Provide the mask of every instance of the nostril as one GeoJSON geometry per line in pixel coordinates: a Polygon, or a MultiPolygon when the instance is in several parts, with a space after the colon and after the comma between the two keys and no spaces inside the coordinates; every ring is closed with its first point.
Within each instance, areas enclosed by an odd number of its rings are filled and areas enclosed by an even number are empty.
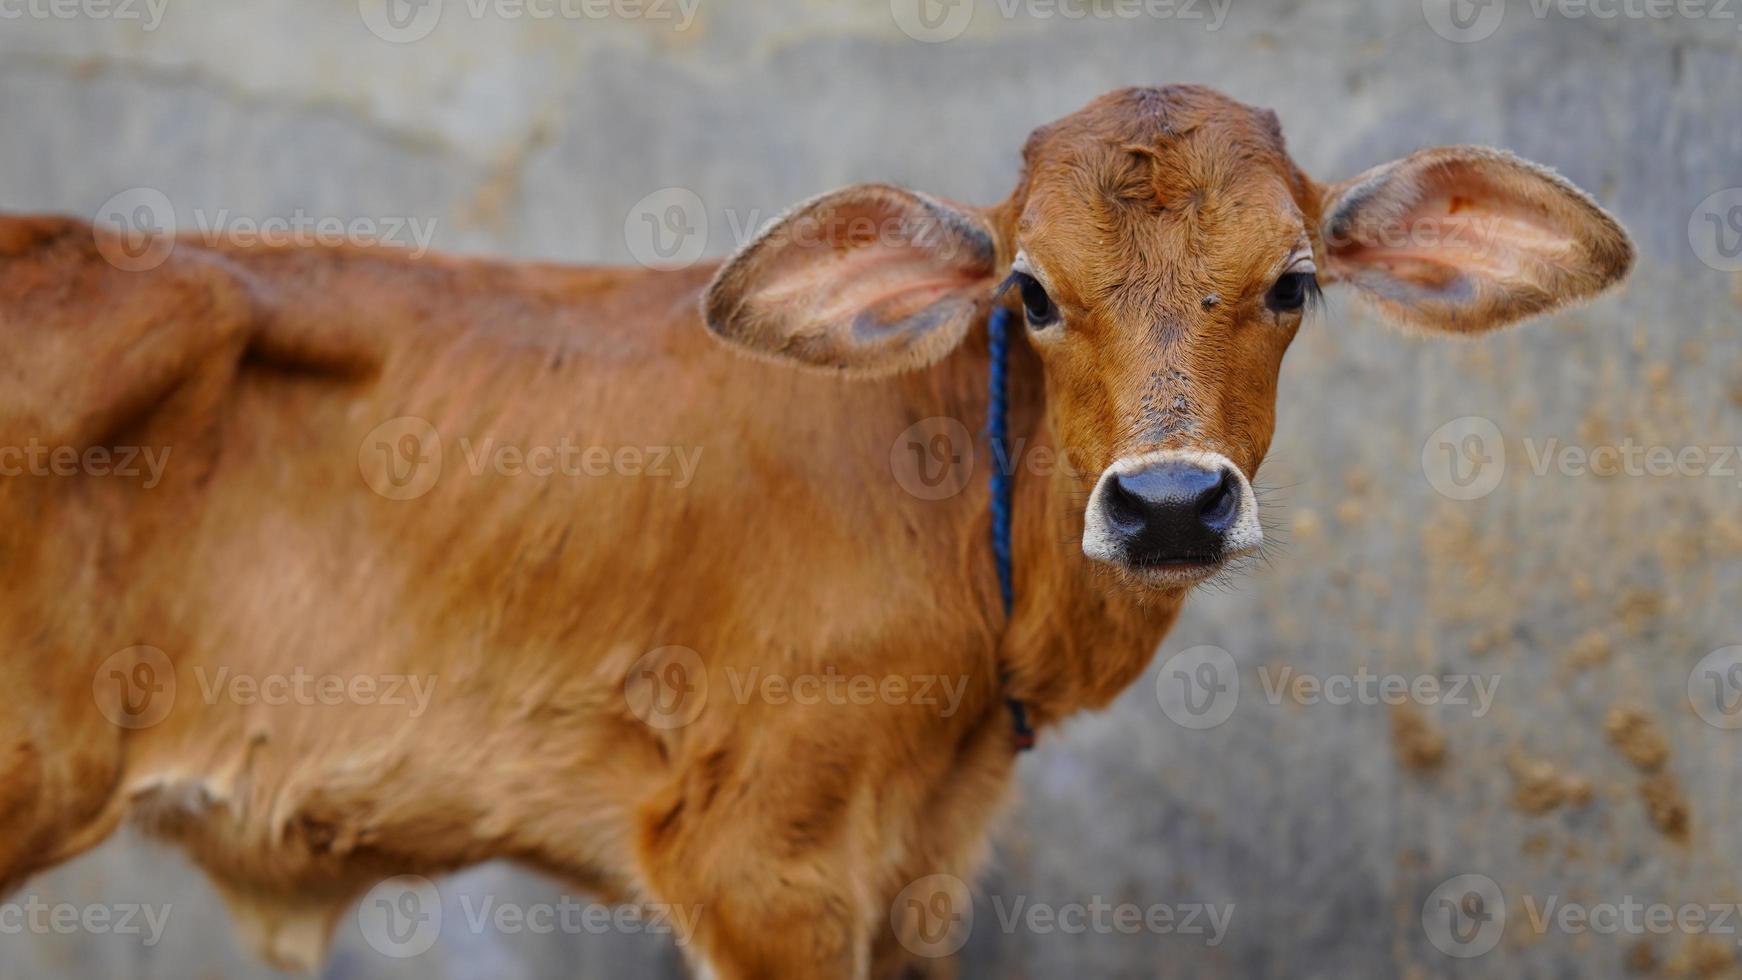
{"type": "Polygon", "coordinates": [[[1233,523],[1239,508],[1239,495],[1233,475],[1230,471],[1223,470],[1219,481],[1200,496],[1197,502],[1198,516],[1205,526],[1216,532],[1226,531],[1233,523]]]}
{"type": "Polygon", "coordinates": [[[1128,529],[1140,528],[1145,522],[1148,509],[1146,502],[1125,483],[1122,477],[1116,476],[1109,482],[1107,500],[1107,516],[1115,525],[1128,529]]]}

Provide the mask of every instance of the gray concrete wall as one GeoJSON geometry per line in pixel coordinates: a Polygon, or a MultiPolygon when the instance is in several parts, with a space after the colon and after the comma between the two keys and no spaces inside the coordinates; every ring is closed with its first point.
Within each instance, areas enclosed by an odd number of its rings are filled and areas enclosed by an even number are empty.
{"type": "MultiPolygon", "coordinates": [[[[299,215],[432,222],[438,248],[577,261],[630,261],[648,245],[637,204],[660,188],[685,187],[699,199],[707,254],[728,252],[744,227],[807,195],[854,180],[885,180],[982,203],[1008,192],[1026,132],[1114,86],[1198,80],[1279,112],[1298,161],[1319,178],[1339,178],[1431,143],[1488,142],[1554,166],[1599,197],[1637,236],[1641,262],[1628,288],[1586,309],[1482,341],[1438,344],[1403,337],[1339,299],[1304,329],[1285,366],[1276,453],[1260,477],[1287,547],[1234,589],[1195,598],[1146,677],[1105,714],[1079,719],[1021,763],[1022,789],[962,957],[967,977],[1500,976],[1722,975],[1734,972],[1742,923],[1660,935],[1639,915],[1606,929],[1604,906],[1722,907],[1742,900],[1742,737],[1715,701],[1742,634],[1742,462],[1716,458],[1676,476],[1536,463],[1558,446],[1723,447],[1742,443],[1742,262],[1726,259],[1742,228],[1742,181],[1742,3],[1647,18],[1645,0],[1586,6],[1492,0],[1469,32],[1451,26],[1444,0],[1234,0],[1223,9],[1064,2],[1095,16],[1044,18],[1051,0],[978,1],[958,36],[916,41],[913,0],[700,0],[694,20],[471,17],[457,0],[421,39],[386,42],[377,0],[141,0],[67,17],[7,0],[0,24],[0,208],[92,214],[130,187],[161,190],[181,225],[299,215]],[[1074,933],[1001,921],[1017,900],[1051,909],[1098,900],[1144,908],[1233,907],[1220,943],[1176,929],[1074,933]],[[1476,500],[1452,500],[1437,429],[1475,415],[1499,483],[1476,500]],[[1199,645],[1226,650],[1240,685],[1221,725],[1200,729],[1179,696],[1199,645]],[[1315,699],[1311,685],[1370,673],[1448,680],[1446,696],[1401,706],[1315,699]],[[1485,893],[1491,924],[1460,943],[1437,900],[1485,893]],[[1550,902],[1596,912],[1597,927],[1538,917],[1550,902]],[[1450,686],[1471,675],[1493,690],[1488,711],[1450,686]]],[[[131,935],[0,933],[0,976],[271,977],[237,946],[215,893],[179,855],[127,837],[32,883],[24,894],[77,906],[132,901],[171,904],[168,930],[154,947],[131,935]]],[[[347,917],[328,977],[677,977],[677,956],[654,936],[444,932],[432,951],[402,962],[376,954],[347,917]]],[[[450,920],[462,895],[556,902],[561,886],[491,866],[441,882],[450,920]]]]}

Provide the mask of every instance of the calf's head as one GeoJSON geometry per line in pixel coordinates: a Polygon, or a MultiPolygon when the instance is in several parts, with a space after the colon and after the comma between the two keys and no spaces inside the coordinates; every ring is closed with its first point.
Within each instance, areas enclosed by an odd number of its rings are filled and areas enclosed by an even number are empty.
{"type": "Polygon", "coordinates": [[[710,287],[703,309],[709,328],[728,343],[761,356],[844,375],[873,376],[925,367],[947,356],[997,302],[1017,310],[1045,372],[1046,420],[1083,486],[1082,552],[1138,585],[1177,587],[1199,581],[1260,547],[1262,536],[1251,481],[1273,435],[1277,380],[1284,352],[1325,286],[1340,281],[1400,325],[1436,333],[1474,335],[1595,294],[1625,276],[1633,250],[1622,228],[1581,191],[1544,168],[1495,150],[1463,146],[1424,150],[1337,184],[1317,184],[1290,161],[1276,116],[1196,86],[1117,91],[1030,136],[1020,184],[1006,202],[980,210],[891,186],[861,185],[821,195],[783,216],[729,260],[710,287]]]}

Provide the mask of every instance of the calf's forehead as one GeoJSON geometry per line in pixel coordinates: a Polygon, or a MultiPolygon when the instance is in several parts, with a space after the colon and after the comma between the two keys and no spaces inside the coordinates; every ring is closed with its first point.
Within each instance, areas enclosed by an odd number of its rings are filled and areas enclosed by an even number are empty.
{"type": "Polygon", "coordinates": [[[1146,305],[1194,290],[1237,290],[1249,277],[1262,277],[1300,237],[1307,219],[1308,182],[1289,159],[1275,115],[1199,89],[1133,90],[1112,95],[1034,134],[1025,149],[1026,179],[1017,235],[1033,259],[1069,282],[1059,285],[1078,293],[1070,298],[1087,305],[1133,302],[1146,305]]]}

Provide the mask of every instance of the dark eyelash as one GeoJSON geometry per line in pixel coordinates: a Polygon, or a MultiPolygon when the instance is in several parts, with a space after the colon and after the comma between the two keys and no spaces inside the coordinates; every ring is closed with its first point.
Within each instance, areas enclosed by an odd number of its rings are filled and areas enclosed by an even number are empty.
{"type": "Polygon", "coordinates": [[[1302,272],[1290,272],[1284,274],[1266,295],[1267,306],[1277,287],[1284,280],[1293,279],[1299,281],[1301,293],[1299,305],[1285,308],[1273,308],[1297,311],[1304,315],[1310,315],[1318,309],[1323,298],[1322,289],[1316,271],[1310,273],[1302,272]]]}

